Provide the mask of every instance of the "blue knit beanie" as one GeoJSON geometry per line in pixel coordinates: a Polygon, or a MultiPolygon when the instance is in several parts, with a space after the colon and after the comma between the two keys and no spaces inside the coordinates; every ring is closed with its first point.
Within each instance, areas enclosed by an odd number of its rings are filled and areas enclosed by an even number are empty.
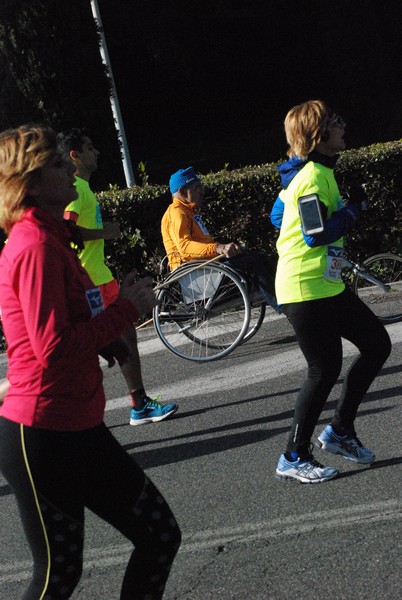
{"type": "Polygon", "coordinates": [[[171,175],[169,183],[170,192],[173,194],[177,192],[181,188],[196,180],[200,180],[200,178],[192,166],[185,169],[181,169],[171,175]]]}

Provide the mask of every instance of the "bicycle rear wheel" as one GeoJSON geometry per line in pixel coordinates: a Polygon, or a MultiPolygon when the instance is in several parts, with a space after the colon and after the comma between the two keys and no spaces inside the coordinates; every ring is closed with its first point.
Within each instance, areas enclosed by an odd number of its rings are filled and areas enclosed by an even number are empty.
{"type": "Polygon", "coordinates": [[[265,302],[254,304],[250,303],[250,320],[248,330],[244,336],[240,344],[242,344],[250,340],[257,332],[260,328],[264,320],[266,311],[266,307],[265,302]]]}
{"type": "Polygon", "coordinates": [[[357,272],[353,282],[353,290],[358,296],[384,324],[398,322],[402,320],[402,258],[396,255],[388,253],[383,253],[371,257],[365,260],[362,265],[369,274],[390,287],[389,291],[386,291],[366,280],[357,272]]]}

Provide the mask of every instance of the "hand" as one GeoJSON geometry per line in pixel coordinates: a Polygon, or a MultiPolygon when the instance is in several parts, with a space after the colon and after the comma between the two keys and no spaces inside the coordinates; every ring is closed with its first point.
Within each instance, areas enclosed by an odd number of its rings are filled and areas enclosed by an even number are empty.
{"type": "Polygon", "coordinates": [[[131,355],[130,349],[126,343],[120,338],[118,338],[100,350],[99,353],[103,358],[107,360],[109,369],[115,365],[115,361],[117,360],[120,366],[128,362],[128,359],[131,355]]]}
{"type": "Polygon", "coordinates": [[[152,280],[150,277],[146,277],[137,281],[137,272],[133,270],[125,279],[120,288],[120,297],[127,299],[133,304],[140,316],[149,313],[156,304],[156,298],[152,288],[152,280]]]}
{"type": "Polygon", "coordinates": [[[231,258],[242,252],[242,251],[241,247],[237,244],[233,242],[231,242],[227,244],[219,244],[219,242],[216,246],[216,251],[218,254],[222,254],[226,256],[227,258],[231,258]]]}
{"type": "Polygon", "coordinates": [[[68,219],[63,222],[69,230],[71,238],[71,242],[78,248],[78,251],[82,251],[84,248],[84,242],[81,230],[74,221],[68,219]]]}
{"type": "Polygon", "coordinates": [[[111,240],[121,238],[120,224],[116,222],[103,222],[103,239],[107,240],[111,240]]]}
{"type": "Polygon", "coordinates": [[[10,385],[10,384],[7,378],[0,380],[0,407],[3,403],[3,401],[8,392],[10,385]]]}
{"type": "Polygon", "coordinates": [[[347,205],[354,205],[358,207],[362,212],[368,209],[369,202],[367,194],[362,186],[354,186],[349,188],[347,195],[346,202],[347,205]]]}

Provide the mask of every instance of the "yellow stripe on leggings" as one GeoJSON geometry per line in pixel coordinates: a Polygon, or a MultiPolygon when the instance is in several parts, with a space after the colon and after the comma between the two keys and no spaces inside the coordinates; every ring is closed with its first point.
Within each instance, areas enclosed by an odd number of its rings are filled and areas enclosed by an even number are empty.
{"type": "Polygon", "coordinates": [[[30,480],[33,493],[38,512],[39,517],[42,527],[47,550],[47,556],[48,560],[47,571],[45,586],[40,596],[39,600],[43,600],[47,588],[49,583],[50,573],[50,568],[51,558],[50,547],[48,538],[44,522],[42,515],[38,498],[30,468],[28,459],[26,451],[24,435],[24,428],[23,424],[20,424],[20,428],[21,442],[24,459],[28,475],[30,480]]]}

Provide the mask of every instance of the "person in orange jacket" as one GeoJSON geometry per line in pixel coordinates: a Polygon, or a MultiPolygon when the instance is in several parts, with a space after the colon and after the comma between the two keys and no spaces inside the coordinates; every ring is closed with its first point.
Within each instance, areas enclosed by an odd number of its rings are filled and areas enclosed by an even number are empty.
{"type": "Polygon", "coordinates": [[[259,251],[253,250],[244,250],[237,242],[221,243],[215,240],[209,233],[199,213],[203,203],[204,195],[201,179],[192,166],[174,173],[170,178],[169,185],[172,196],[172,201],[161,220],[161,230],[164,246],[168,257],[170,269],[173,270],[181,264],[198,259],[209,259],[219,255],[224,255],[223,261],[241,273],[250,284],[251,288],[258,291],[266,303],[279,312],[275,296],[275,271],[267,255],[259,251]]]}

